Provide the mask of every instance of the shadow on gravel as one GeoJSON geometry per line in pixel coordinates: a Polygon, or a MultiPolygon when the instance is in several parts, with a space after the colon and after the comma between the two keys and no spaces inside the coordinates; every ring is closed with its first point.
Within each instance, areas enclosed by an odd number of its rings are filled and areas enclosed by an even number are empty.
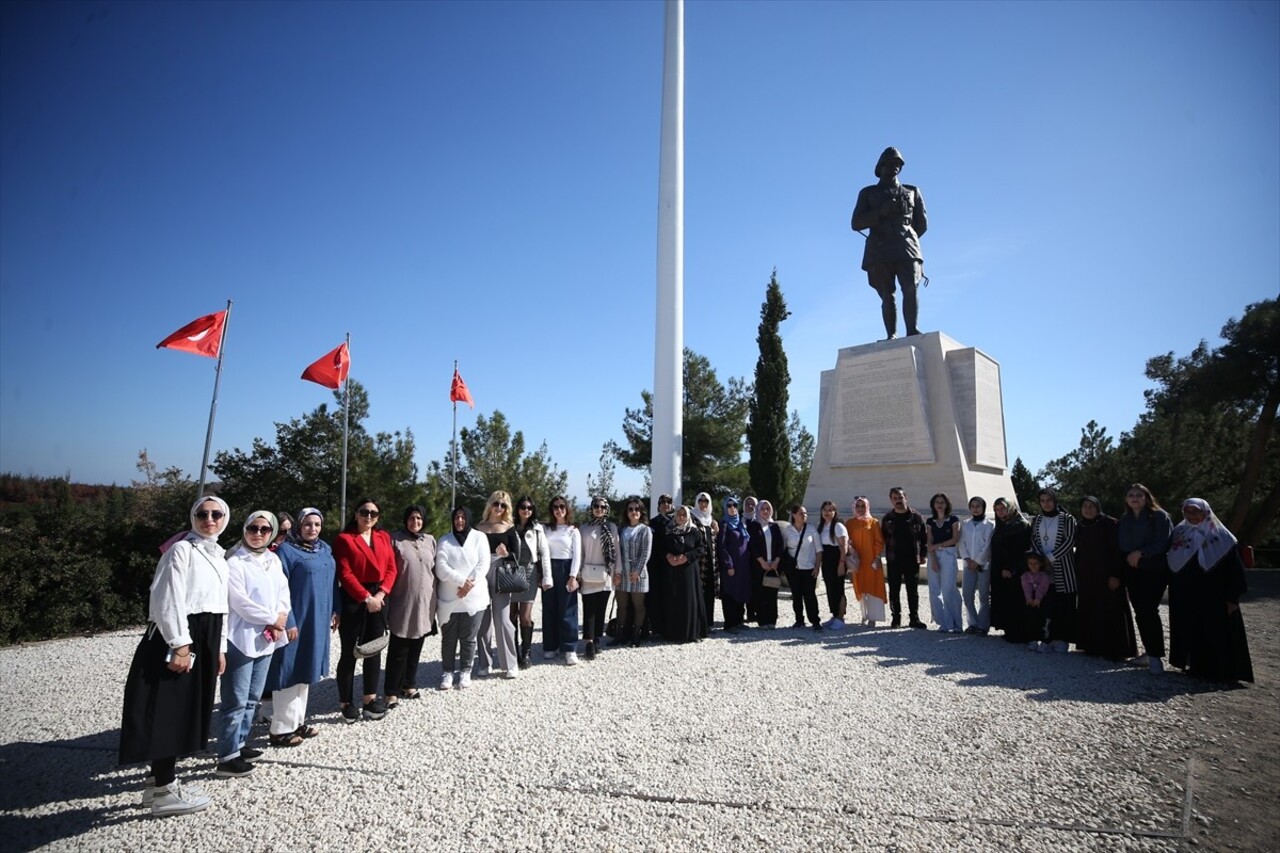
{"type": "Polygon", "coordinates": [[[0,848],[27,850],[78,836],[94,828],[147,818],[147,813],[140,806],[145,771],[141,766],[131,769],[120,768],[116,763],[119,733],[116,729],[76,738],[43,742],[16,742],[0,746],[0,767],[4,768],[5,784],[0,787],[0,848]],[[135,794],[121,803],[93,808],[73,808],[39,815],[18,815],[13,812],[37,809],[51,803],[101,798],[104,794],[135,794]]]}

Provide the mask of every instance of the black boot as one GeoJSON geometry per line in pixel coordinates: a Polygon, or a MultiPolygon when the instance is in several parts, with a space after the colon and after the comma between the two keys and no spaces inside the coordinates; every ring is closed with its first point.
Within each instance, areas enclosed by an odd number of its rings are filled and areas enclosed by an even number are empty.
{"type": "Polygon", "coordinates": [[[527,669],[531,667],[531,645],[533,630],[533,625],[520,625],[520,644],[518,660],[518,669],[527,669]]]}

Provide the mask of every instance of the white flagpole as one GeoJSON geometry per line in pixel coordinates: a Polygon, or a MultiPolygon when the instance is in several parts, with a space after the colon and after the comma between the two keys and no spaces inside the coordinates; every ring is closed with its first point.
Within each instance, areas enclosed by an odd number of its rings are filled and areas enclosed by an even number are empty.
{"type": "MultiPolygon", "coordinates": [[[[342,464],[339,519],[339,528],[346,523],[345,507],[347,487],[349,416],[350,390],[349,392],[350,370],[348,366],[348,375],[344,381],[344,400],[343,404],[344,416],[342,450],[342,464]]],[[[348,332],[345,339],[347,347],[348,365],[350,364],[350,333],[348,332]]]]}
{"type": "Polygon", "coordinates": [[[657,514],[657,496],[670,493],[681,505],[683,430],[683,179],[684,74],[683,0],[665,0],[664,51],[660,150],[654,393],[652,426],[651,515],[657,514]]]}
{"type": "Polygon", "coordinates": [[[226,311],[220,337],[217,363],[209,418],[198,482],[198,497],[203,498],[212,440],[223,360],[225,339],[233,302],[228,298],[226,311]]]}

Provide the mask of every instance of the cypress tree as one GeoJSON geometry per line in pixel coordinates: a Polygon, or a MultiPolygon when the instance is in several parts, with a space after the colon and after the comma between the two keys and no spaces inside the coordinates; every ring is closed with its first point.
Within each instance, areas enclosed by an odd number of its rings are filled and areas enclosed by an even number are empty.
{"type": "Polygon", "coordinates": [[[790,316],[774,268],[762,305],[757,337],[759,353],[754,374],[754,392],[749,401],[747,435],[750,451],[748,471],[754,494],[775,503],[792,495],[794,474],[788,427],[789,384],[790,380],[787,359],[779,332],[780,323],[790,316]]]}

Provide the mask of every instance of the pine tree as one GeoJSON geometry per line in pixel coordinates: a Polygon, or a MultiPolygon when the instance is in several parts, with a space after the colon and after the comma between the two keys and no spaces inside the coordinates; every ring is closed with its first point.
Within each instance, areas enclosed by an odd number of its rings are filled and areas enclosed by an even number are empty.
{"type": "Polygon", "coordinates": [[[759,351],[754,378],[754,393],[750,399],[747,435],[750,452],[748,469],[752,489],[755,494],[772,501],[787,500],[795,490],[793,459],[788,423],[789,384],[790,380],[787,359],[779,332],[780,323],[790,316],[774,268],[761,309],[757,337],[759,351]]]}

